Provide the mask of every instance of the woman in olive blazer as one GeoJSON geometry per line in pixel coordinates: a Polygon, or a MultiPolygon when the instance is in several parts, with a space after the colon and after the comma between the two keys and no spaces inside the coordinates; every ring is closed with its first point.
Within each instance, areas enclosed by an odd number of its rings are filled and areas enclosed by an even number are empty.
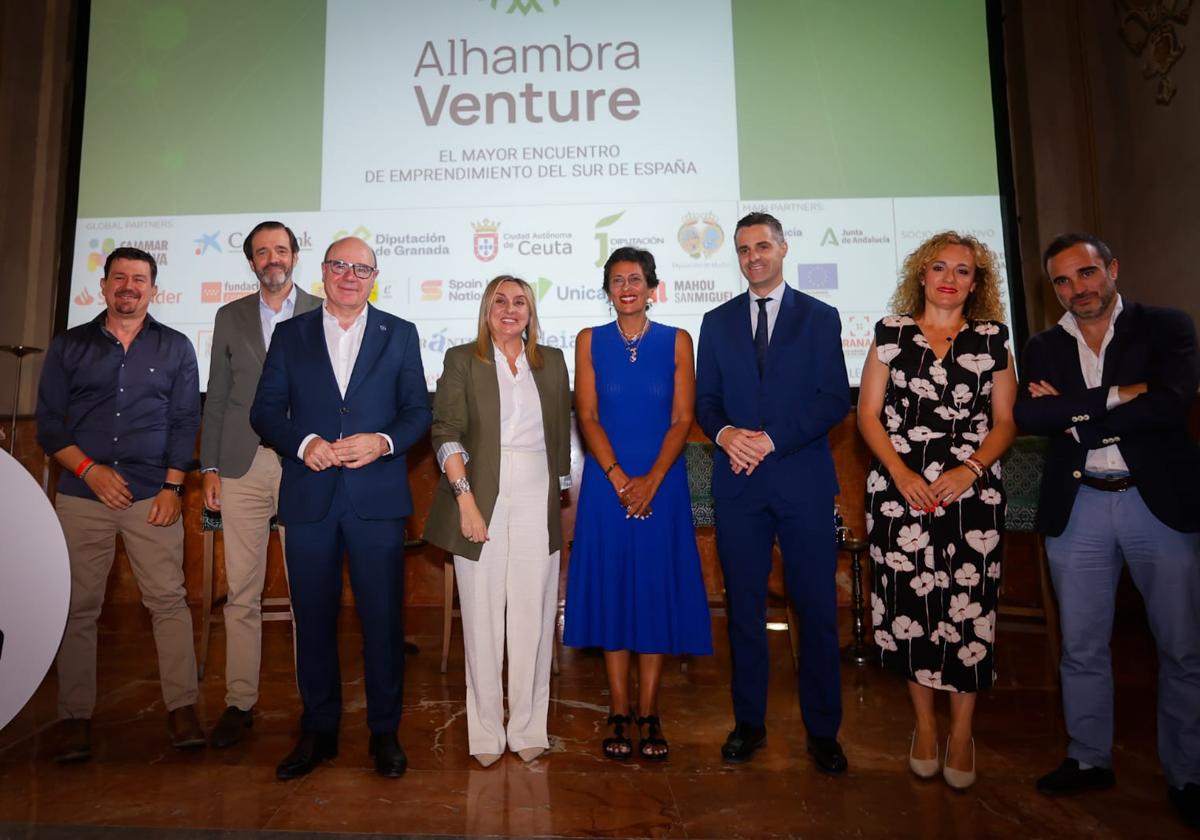
{"type": "Polygon", "coordinates": [[[447,350],[434,402],[432,441],[443,476],[438,484],[424,539],[453,553],[464,632],[469,752],[485,767],[495,763],[508,748],[530,762],[548,748],[547,722],[550,672],[559,580],[559,553],[563,543],[559,497],[570,480],[570,395],[567,371],[561,350],[537,345],[536,295],[527,282],[505,274],[492,280],[482,295],[477,341],[447,350]],[[502,677],[507,646],[509,720],[505,725],[502,677]]]}

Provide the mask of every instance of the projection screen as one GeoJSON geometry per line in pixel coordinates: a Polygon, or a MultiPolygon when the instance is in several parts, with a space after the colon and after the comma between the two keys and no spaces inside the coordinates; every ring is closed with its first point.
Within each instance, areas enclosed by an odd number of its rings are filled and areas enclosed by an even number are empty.
{"type": "Polygon", "coordinates": [[[782,219],[789,245],[786,282],[839,308],[850,379],[856,384],[874,321],[884,313],[904,257],[927,235],[948,227],[980,236],[1005,260],[985,2],[968,0],[443,0],[92,0],[79,181],[67,322],[72,326],[94,317],[102,305],[98,284],[106,254],[124,243],[152,252],[161,266],[152,316],[186,333],[196,345],[203,386],[207,379],[212,321],[219,306],[258,288],[240,249],[245,232],[265,218],[291,225],[302,245],[294,280],[319,294],[322,252],[338,236],[360,236],[376,249],[380,270],[372,302],[417,324],[430,389],[437,382],[446,348],[474,339],[481,290],[491,277],[506,272],[528,279],[537,292],[545,342],[571,355],[578,330],[612,319],[600,286],[602,262],[619,245],[637,245],[653,252],[662,278],[650,318],[698,332],[704,312],[743,290],[732,239],[737,218],[751,210],[767,210],[782,219]]]}

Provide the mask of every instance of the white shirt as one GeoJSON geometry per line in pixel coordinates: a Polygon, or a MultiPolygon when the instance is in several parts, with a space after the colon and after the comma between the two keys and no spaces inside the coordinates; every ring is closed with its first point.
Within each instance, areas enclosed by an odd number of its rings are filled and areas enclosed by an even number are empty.
{"type": "Polygon", "coordinates": [[[278,323],[288,320],[293,316],[297,294],[295,285],[293,284],[288,295],[282,303],[278,313],[267,304],[260,289],[259,298],[259,313],[265,349],[269,349],[274,330],[278,323]]]}
{"type": "Polygon", "coordinates": [[[513,374],[503,353],[498,346],[494,350],[500,401],[500,448],[526,452],[544,452],[546,447],[540,398],[524,349],[516,360],[517,374],[513,374]]]}
{"type": "MultiPolygon", "coordinates": [[[[359,353],[365,332],[368,310],[366,305],[349,328],[343,329],[338,320],[326,307],[322,307],[323,327],[327,349],[341,397],[345,397],[352,372],[359,353]]],[[[297,456],[303,461],[305,450],[311,440],[319,436],[313,433],[306,436],[301,442],[297,456]]],[[[388,454],[394,453],[394,445],[389,435],[378,433],[388,443],[388,454]]]]}
{"type": "MultiPolygon", "coordinates": [[[[1101,343],[1099,354],[1094,353],[1088,345],[1073,315],[1069,312],[1064,313],[1058,324],[1070,335],[1076,339],[1082,376],[1088,388],[1099,388],[1102,384],[1106,350],[1113,338],[1116,319],[1123,310],[1123,300],[1119,294],[1108,327],[1101,343]]],[[[1116,444],[1088,451],[1085,462],[1085,471],[1090,474],[1129,473],[1129,469],[1116,444]]],[[[1110,386],[1105,407],[1110,410],[1120,404],[1118,386],[1110,386]]],[[[1072,426],[1069,430],[1078,442],[1078,433],[1072,426]]]]}
{"type": "MultiPolygon", "coordinates": [[[[759,306],[757,301],[766,296],[767,301],[765,306],[767,318],[767,336],[769,344],[779,312],[784,291],[785,283],[781,281],[775,288],[764,296],[759,296],[752,289],[747,291],[750,307],[751,337],[755,336],[757,329],[759,306]]],[[[726,425],[719,430],[716,437],[719,438],[726,429],[733,428],[733,425],[726,425]]],[[[770,443],[772,452],[774,448],[774,444],[769,435],[763,434],[770,443]]]]}
{"type": "MultiPolygon", "coordinates": [[[[778,286],[766,295],[767,332],[768,344],[772,336],[775,323],[779,314],[785,283],[781,282],[778,286]]],[[[756,335],[759,307],[757,301],[762,298],[752,290],[749,290],[751,333],[752,337],[756,335]]]]}

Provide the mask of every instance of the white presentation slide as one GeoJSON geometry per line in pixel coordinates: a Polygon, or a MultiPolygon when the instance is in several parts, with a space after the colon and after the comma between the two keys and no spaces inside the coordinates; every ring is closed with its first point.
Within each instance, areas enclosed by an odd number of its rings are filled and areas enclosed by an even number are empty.
{"type": "MultiPolygon", "coordinates": [[[[874,322],[885,313],[903,260],[928,235],[948,228],[976,235],[1004,258],[999,195],[899,192],[888,165],[881,165],[878,194],[858,183],[872,167],[870,153],[861,151],[864,124],[884,138],[900,130],[854,110],[862,88],[841,80],[855,69],[855,13],[845,8],[844,44],[822,44],[831,56],[849,56],[841,69],[802,49],[805,16],[776,43],[773,14],[746,0],[446,0],[442,2],[306,1],[319,12],[315,30],[324,40],[323,86],[312,162],[295,175],[313,181],[311,206],[229,207],[226,212],[193,212],[185,200],[177,214],[81,215],[76,221],[69,326],[91,319],[104,307],[98,286],[105,256],[120,244],[144,248],[160,261],[160,284],[150,313],[193,339],[205,388],[214,315],[220,306],[258,289],[241,249],[245,233],[263,219],[279,219],[293,228],[302,247],[293,279],[304,289],[321,295],[320,261],[335,238],[358,235],[375,249],[380,270],[371,303],[417,324],[429,388],[435,388],[446,348],[474,340],[482,289],[496,274],[520,275],[536,289],[544,343],[564,349],[570,365],[577,332],[613,318],[601,288],[603,264],[613,249],[630,244],[653,252],[661,279],[650,317],[698,333],[705,312],[745,290],[733,246],[736,221],[750,210],[768,210],[782,221],[790,250],[785,265],[787,283],[840,309],[850,382],[857,384],[874,322]],[[790,170],[821,153],[835,159],[838,176],[813,189],[790,170]],[[816,97],[774,77],[813,80],[816,97]],[[754,63],[760,48],[780,57],[777,64],[754,63]]],[[[263,129],[289,130],[275,103],[257,124],[212,127],[254,143],[263,129]]],[[[984,67],[977,96],[990,116],[986,55],[964,58],[984,67]]],[[[902,78],[893,55],[876,59],[894,73],[869,76],[878,87],[902,78]]],[[[913,122],[930,107],[923,90],[911,89],[913,122]]],[[[953,143],[956,133],[935,125],[929,143],[953,143]]],[[[971,37],[986,45],[981,12],[971,17],[971,37]]],[[[81,192],[89,187],[89,149],[85,144],[81,192]]],[[[984,184],[996,182],[992,151],[984,184]]],[[[893,5],[872,2],[881,14],[895,14],[893,5]]]]}

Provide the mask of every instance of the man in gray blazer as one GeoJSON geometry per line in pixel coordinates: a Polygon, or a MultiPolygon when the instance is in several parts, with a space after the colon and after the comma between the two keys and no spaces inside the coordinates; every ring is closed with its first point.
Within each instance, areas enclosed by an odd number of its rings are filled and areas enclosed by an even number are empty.
{"type": "Polygon", "coordinates": [[[278,454],[262,444],[250,425],[249,414],[275,324],[320,306],[320,299],[299,289],[291,280],[300,246],[292,230],[278,221],[264,221],[255,226],[243,241],[243,251],[259,283],[259,292],[223,305],[216,314],[200,453],[205,506],[222,513],[228,596],[224,611],[226,638],[226,708],[210,737],[212,747],[235,745],[253,721],[253,708],[258,698],[261,651],[261,601],[265,578],[270,519],[277,513],[281,466],[278,454]]]}

